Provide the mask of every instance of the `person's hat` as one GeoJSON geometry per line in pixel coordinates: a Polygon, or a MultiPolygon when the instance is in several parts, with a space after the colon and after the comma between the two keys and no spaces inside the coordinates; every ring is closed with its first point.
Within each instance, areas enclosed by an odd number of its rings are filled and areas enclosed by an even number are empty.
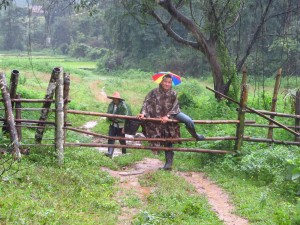
{"type": "Polygon", "coordinates": [[[107,96],[107,98],[112,99],[119,99],[124,101],[124,99],[120,97],[120,93],[116,91],[115,94],[114,92],[112,96],[107,96]]]}

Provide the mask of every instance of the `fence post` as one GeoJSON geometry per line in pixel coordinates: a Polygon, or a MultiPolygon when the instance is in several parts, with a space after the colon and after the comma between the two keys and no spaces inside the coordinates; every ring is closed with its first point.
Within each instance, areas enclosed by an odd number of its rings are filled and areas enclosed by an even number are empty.
{"type": "MultiPolygon", "coordinates": [[[[280,68],[277,73],[276,78],[274,90],[273,95],[271,108],[271,112],[275,112],[276,110],[276,106],[278,93],[280,85],[280,81],[282,72],[282,69],[280,68]]],[[[268,130],[268,135],[267,137],[268,139],[272,139],[273,137],[273,128],[271,127],[268,130]]],[[[273,115],[271,115],[270,118],[273,119],[276,117],[273,115]]],[[[269,124],[271,126],[273,125],[273,122],[270,121],[269,124]]]]}
{"type": "MultiPolygon", "coordinates": [[[[22,110],[21,112],[22,105],[21,107],[21,102],[16,102],[15,106],[16,118],[17,119],[22,119],[22,114],[21,116],[22,110]]],[[[16,128],[18,136],[18,139],[20,143],[22,140],[22,131],[21,122],[16,122],[16,128]]],[[[17,94],[15,98],[18,99],[22,98],[21,97],[21,94],[17,94]]]]}
{"type": "Polygon", "coordinates": [[[238,117],[239,123],[237,124],[236,135],[237,138],[235,142],[234,150],[236,151],[240,151],[242,145],[244,133],[245,121],[245,107],[247,103],[248,94],[247,79],[247,72],[246,67],[243,67],[243,74],[241,88],[240,102],[239,106],[240,105],[238,113],[238,117]]]}
{"type": "MultiPolygon", "coordinates": [[[[295,109],[295,113],[296,115],[300,115],[300,91],[299,89],[296,93],[295,109]]],[[[295,121],[295,127],[300,126],[300,119],[298,118],[296,118],[295,121]]],[[[295,141],[300,142],[300,136],[295,135],[295,141]]],[[[295,131],[299,133],[300,133],[300,128],[296,128],[295,131]]]]}
{"type": "MultiPolygon", "coordinates": [[[[45,100],[52,100],[53,98],[56,86],[56,81],[58,76],[60,72],[60,68],[54,68],[52,72],[50,80],[48,86],[45,98],[45,100]]],[[[48,117],[49,110],[51,105],[51,101],[47,101],[45,102],[44,103],[41,111],[41,115],[39,119],[41,121],[46,121],[48,117]]],[[[37,125],[41,127],[39,128],[37,128],[35,136],[35,142],[38,144],[40,144],[42,140],[44,131],[45,129],[45,124],[41,123],[37,125]]]]}
{"type": "Polygon", "coordinates": [[[2,74],[0,71],[0,88],[2,92],[2,96],[4,101],[5,113],[7,123],[8,127],[9,134],[10,136],[10,140],[13,148],[12,153],[14,155],[14,159],[18,160],[22,157],[21,156],[19,148],[19,143],[16,129],[15,124],[14,116],[12,110],[11,99],[9,94],[5,76],[3,72],[2,74]]]}
{"type": "MultiPolygon", "coordinates": [[[[18,70],[14,70],[11,72],[10,85],[10,95],[11,99],[15,99],[16,95],[16,92],[19,79],[19,72],[18,70]]],[[[14,102],[12,102],[12,109],[14,109],[14,102]]]]}
{"type": "MultiPolygon", "coordinates": [[[[64,108],[63,106],[64,114],[64,127],[66,127],[67,119],[67,113],[69,97],[70,81],[70,74],[68,73],[64,73],[63,82],[64,82],[63,89],[63,90],[64,108]]],[[[65,128],[64,130],[64,144],[66,140],[66,138],[67,131],[65,128]]]]}
{"type": "Polygon", "coordinates": [[[56,87],[55,96],[55,106],[56,110],[55,117],[55,146],[58,158],[58,162],[59,166],[63,166],[64,154],[64,134],[63,130],[64,124],[64,114],[63,107],[64,109],[63,89],[63,70],[64,69],[60,68],[60,72],[58,75],[57,83],[56,87]]]}
{"type": "MultiPolygon", "coordinates": [[[[11,73],[9,89],[10,97],[11,99],[15,99],[16,93],[19,77],[19,71],[17,70],[13,70],[11,73]]],[[[3,124],[2,131],[3,133],[7,133],[8,131],[8,127],[6,122],[5,120],[3,124]]],[[[12,110],[14,109],[14,102],[11,102],[12,110]]]]}

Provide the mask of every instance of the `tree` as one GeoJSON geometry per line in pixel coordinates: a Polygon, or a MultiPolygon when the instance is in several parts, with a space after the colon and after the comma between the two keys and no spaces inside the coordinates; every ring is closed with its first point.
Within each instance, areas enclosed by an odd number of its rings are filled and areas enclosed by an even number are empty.
{"type": "Polygon", "coordinates": [[[24,50],[26,45],[26,28],[25,30],[26,24],[25,26],[26,11],[20,8],[12,7],[8,7],[0,16],[0,22],[2,30],[2,39],[1,48],[4,50],[12,50],[10,49],[24,50]]]}
{"type": "Polygon", "coordinates": [[[254,31],[252,38],[249,43],[247,50],[237,63],[236,67],[234,67],[233,57],[231,57],[226,41],[226,37],[231,27],[235,25],[239,18],[240,14],[243,9],[244,5],[243,1],[238,0],[208,1],[188,1],[180,0],[176,1],[168,0],[156,0],[156,2],[151,2],[143,0],[123,0],[122,2],[125,8],[134,15],[134,12],[142,12],[141,17],[144,20],[150,16],[156,20],[161,26],[168,36],[180,43],[193,48],[199,51],[205,55],[211,68],[214,82],[214,89],[224,94],[228,93],[230,85],[234,80],[236,75],[236,71],[240,70],[251,50],[265,21],[265,19],[274,0],[268,0],[263,10],[260,22],[254,31]]]}
{"type": "Polygon", "coordinates": [[[70,6],[75,2],[72,0],[32,0],[33,4],[41,5],[42,6],[42,10],[41,11],[45,20],[44,28],[45,26],[44,34],[45,46],[48,47],[52,45],[51,35],[52,31],[52,26],[54,23],[54,19],[65,12],[69,12],[70,8],[70,6]]]}
{"type": "MultiPolygon", "coordinates": [[[[158,0],[154,1],[140,0],[122,0],[120,1],[115,1],[115,5],[121,3],[129,13],[143,24],[150,24],[155,19],[161,26],[167,35],[178,43],[188,46],[202,53],[209,62],[212,72],[215,90],[224,94],[228,93],[230,85],[234,82],[237,72],[241,70],[251,52],[256,45],[258,40],[262,40],[274,41],[274,37],[282,35],[278,32],[274,35],[272,28],[284,27],[288,24],[281,20],[283,16],[290,18],[292,14],[296,14],[299,7],[296,0],[287,0],[283,1],[275,0],[260,0],[245,2],[241,0],[223,0],[215,1],[211,0],[207,1],[203,0],[194,1],[188,0],[158,0]],[[243,41],[243,46],[229,48],[237,43],[243,41]],[[245,24],[241,29],[241,24],[245,24]],[[241,36],[245,39],[240,40],[241,36]],[[272,34],[266,33],[272,31],[272,34]],[[253,11],[256,13],[254,17],[253,11]]],[[[269,48],[265,48],[263,54],[267,52],[269,48]]],[[[85,1],[85,5],[88,2],[93,3],[90,1],[85,1]]]]}
{"type": "Polygon", "coordinates": [[[5,10],[6,8],[7,7],[14,1],[12,0],[1,0],[0,3],[0,11],[3,7],[5,10]]]}

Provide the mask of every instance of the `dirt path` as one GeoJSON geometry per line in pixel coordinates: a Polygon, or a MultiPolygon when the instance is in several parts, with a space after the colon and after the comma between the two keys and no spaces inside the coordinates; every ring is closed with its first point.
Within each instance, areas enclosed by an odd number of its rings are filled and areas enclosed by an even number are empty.
{"type": "Polygon", "coordinates": [[[230,200],[229,196],[217,185],[208,178],[206,177],[204,173],[194,172],[177,172],[177,174],[183,177],[188,182],[194,186],[198,193],[206,196],[209,203],[218,216],[225,224],[230,225],[244,225],[249,224],[247,220],[238,216],[233,213],[235,209],[230,200]]]}
{"type": "MultiPolygon", "coordinates": [[[[212,207],[215,212],[222,221],[227,225],[247,225],[249,221],[234,214],[234,207],[231,202],[229,196],[219,187],[209,179],[205,175],[204,173],[190,172],[176,172],[177,175],[182,177],[188,182],[193,185],[198,193],[203,195],[207,198],[209,203],[212,207]]],[[[126,196],[126,191],[130,190],[134,192],[139,198],[143,203],[143,205],[147,204],[146,200],[153,190],[153,188],[149,187],[142,187],[138,181],[138,177],[142,174],[148,173],[154,171],[158,168],[163,166],[163,164],[160,160],[151,158],[146,158],[142,161],[138,162],[132,166],[123,168],[123,171],[114,171],[107,168],[102,167],[101,169],[108,172],[112,176],[119,179],[119,191],[116,195],[116,199],[122,199],[122,197],[126,196]]],[[[134,208],[122,207],[121,212],[118,218],[118,224],[123,225],[131,224],[131,222],[134,216],[139,213],[139,209],[134,208]]]]}
{"type": "Polygon", "coordinates": [[[105,102],[107,103],[111,101],[108,99],[104,88],[102,88],[99,92],[99,83],[100,85],[101,81],[95,81],[97,82],[93,82],[89,84],[91,92],[92,92],[95,98],[96,99],[101,102],[105,102]]]}
{"type": "MultiPolygon", "coordinates": [[[[151,193],[155,189],[150,187],[143,187],[139,184],[138,179],[141,174],[148,173],[157,169],[158,168],[163,166],[163,164],[160,160],[156,159],[145,158],[144,160],[137,163],[129,167],[124,167],[122,171],[114,171],[104,167],[100,168],[104,171],[106,171],[112,176],[119,179],[119,191],[116,195],[115,198],[119,201],[126,196],[126,193],[130,192],[137,196],[144,205],[148,204],[147,203],[147,198],[151,193]]],[[[121,212],[118,217],[118,224],[123,225],[130,225],[133,217],[139,213],[139,209],[126,207],[122,207],[121,212]]]]}

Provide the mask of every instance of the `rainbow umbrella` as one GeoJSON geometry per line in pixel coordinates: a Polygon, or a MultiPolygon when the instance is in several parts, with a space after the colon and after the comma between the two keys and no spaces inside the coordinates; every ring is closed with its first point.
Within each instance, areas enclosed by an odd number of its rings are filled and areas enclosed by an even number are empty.
{"type": "Polygon", "coordinates": [[[168,74],[172,76],[172,85],[175,86],[180,84],[181,82],[181,78],[180,76],[170,72],[159,72],[157,73],[153,75],[152,74],[152,78],[156,83],[160,83],[162,80],[164,76],[168,74]]]}

